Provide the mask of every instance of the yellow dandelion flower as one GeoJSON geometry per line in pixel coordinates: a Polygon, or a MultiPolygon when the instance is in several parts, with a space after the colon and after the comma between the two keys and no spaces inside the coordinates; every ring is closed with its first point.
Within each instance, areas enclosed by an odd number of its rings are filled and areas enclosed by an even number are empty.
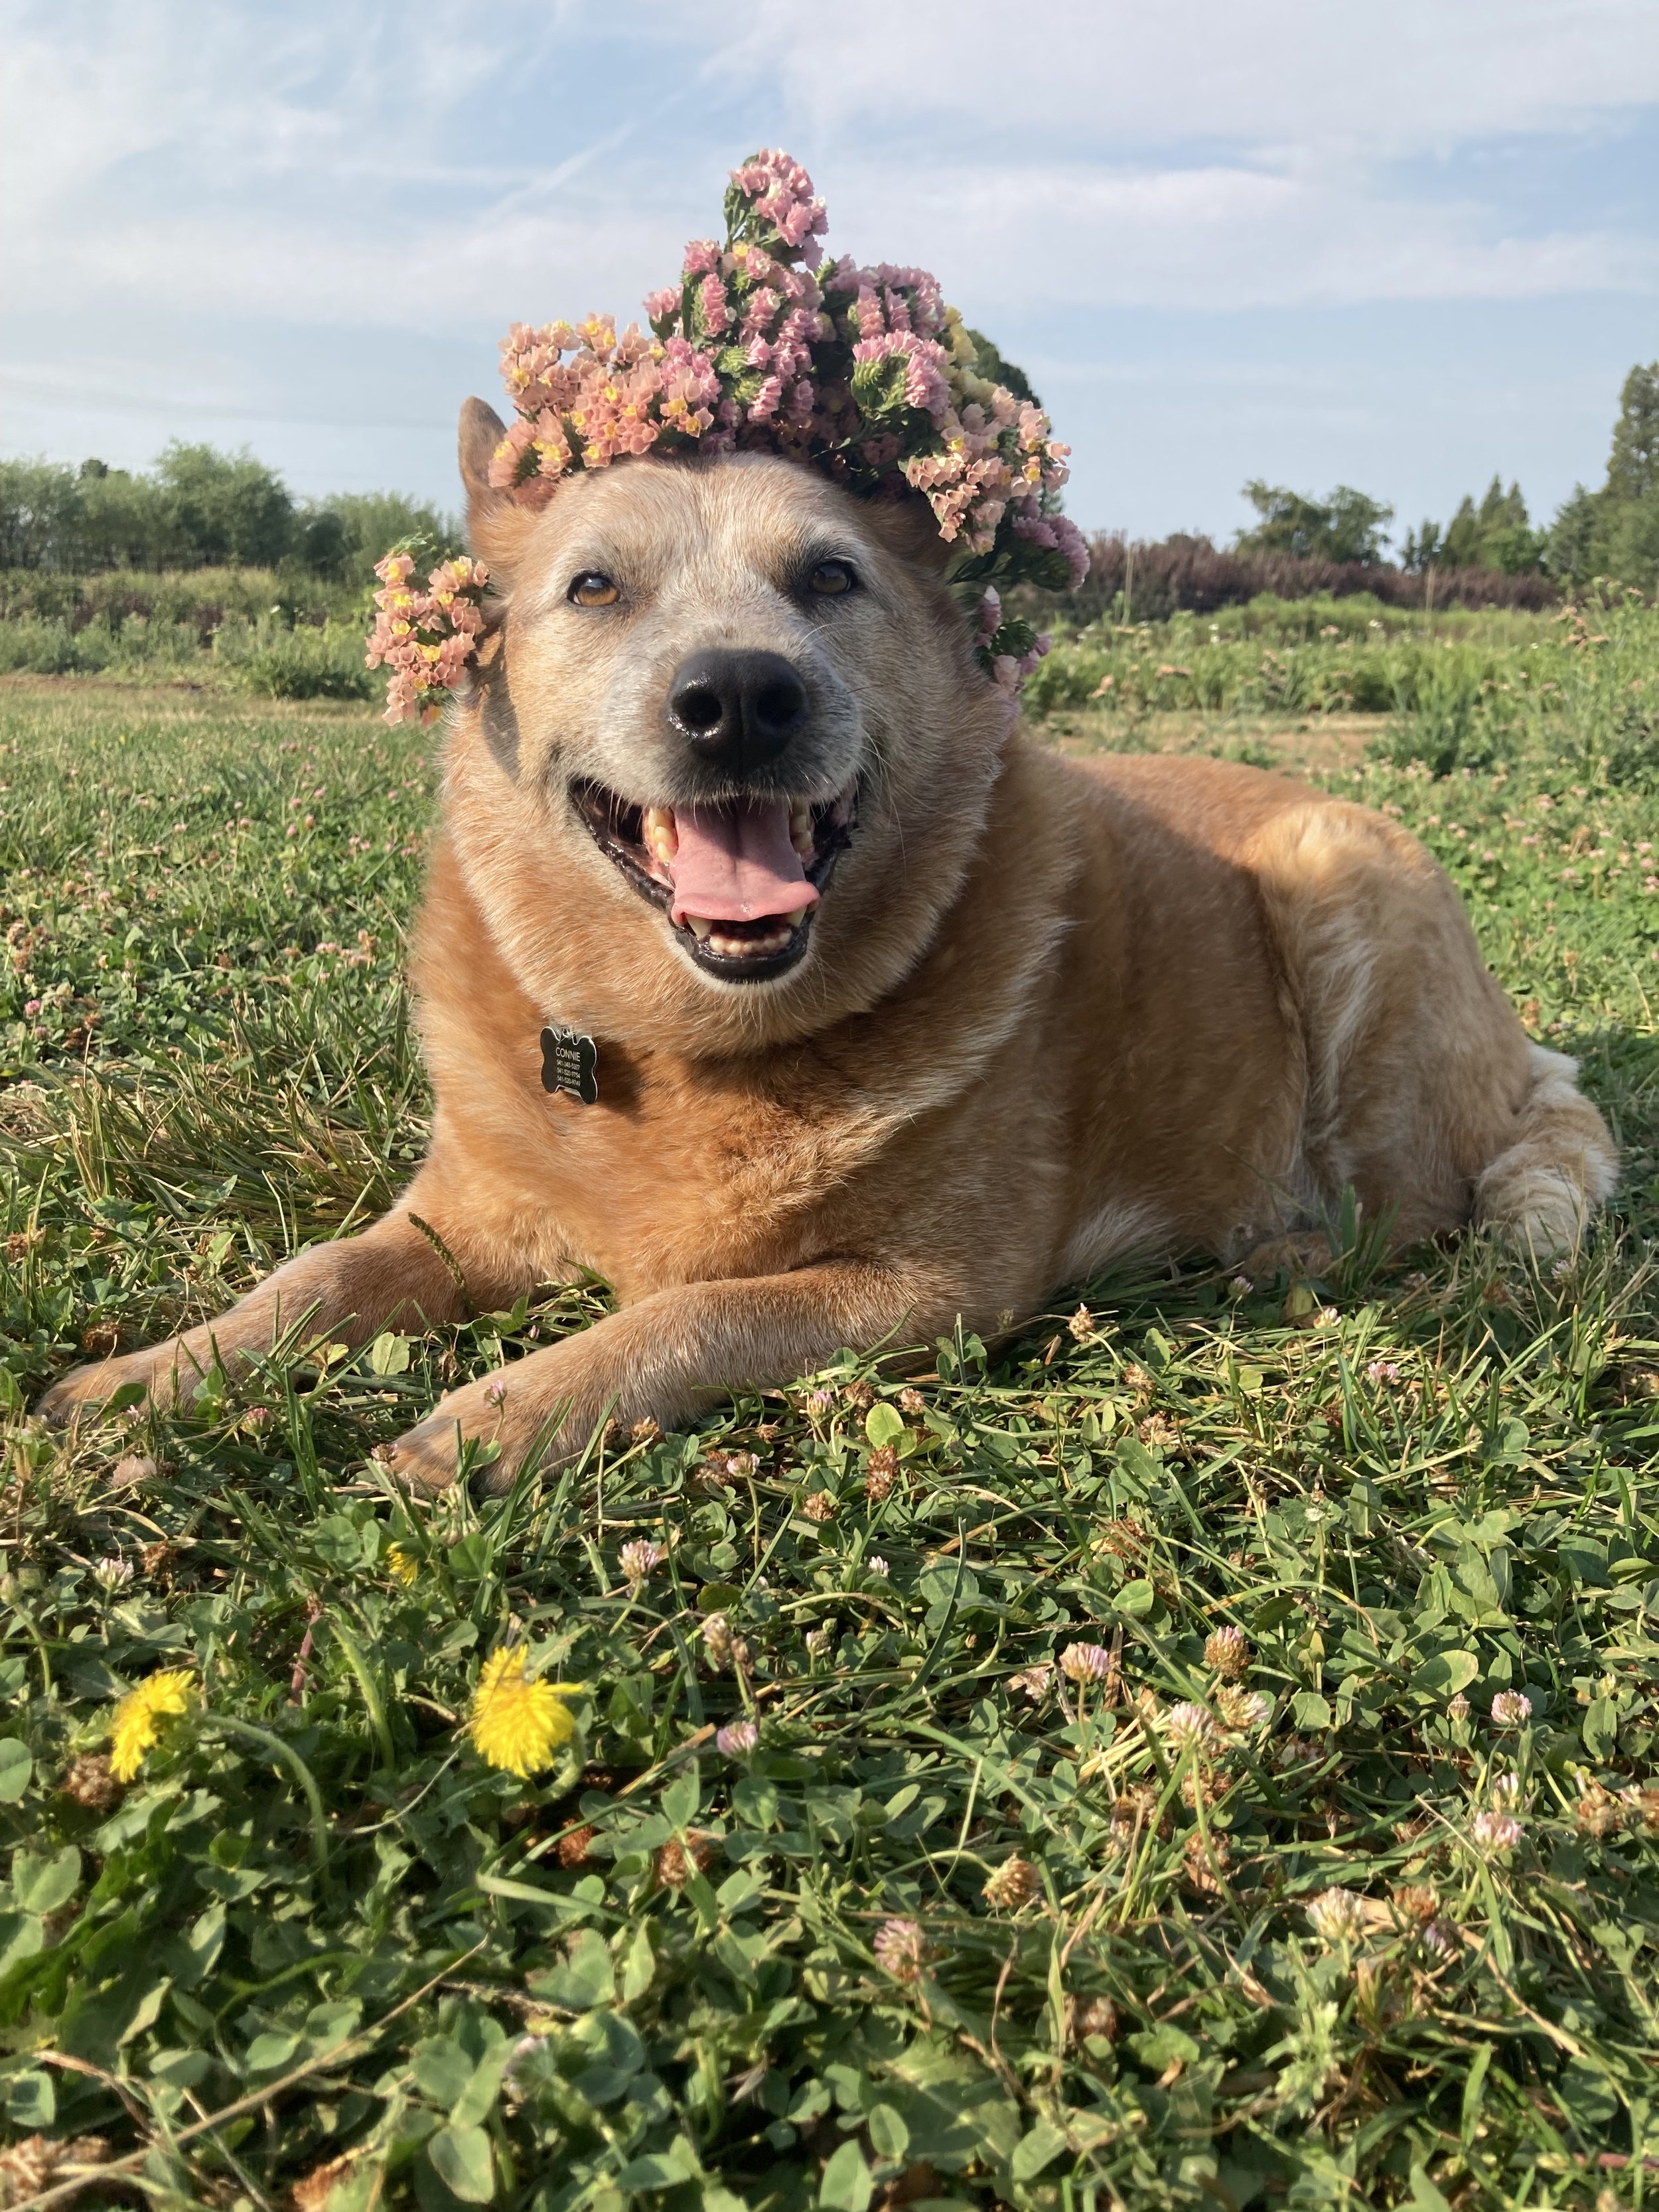
{"type": "Polygon", "coordinates": [[[386,1568],[392,1578],[404,1585],[411,1585],[418,1579],[419,1564],[417,1556],[410,1548],[401,1543],[393,1541],[387,1548],[386,1558],[386,1568]]]}
{"type": "Polygon", "coordinates": [[[185,1715],[196,1699],[197,1686],[193,1673],[186,1668],[160,1671],[150,1675],[119,1702],[114,1713],[111,1771],[116,1779],[125,1784],[137,1778],[146,1753],[159,1743],[163,1721],[185,1715]]]}
{"type": "Polygon", "coordinates": [[[525,1650],[520,1648],[499,1650],[486,1660],[469,1713],[466,1729],[480,1755],[490,1765],[526,1779],[551,1765],[555,1752],[575,1735],[576,1726],[565,1699],[581,1693],[586,1685],[526,1679],[525,1650]]]}

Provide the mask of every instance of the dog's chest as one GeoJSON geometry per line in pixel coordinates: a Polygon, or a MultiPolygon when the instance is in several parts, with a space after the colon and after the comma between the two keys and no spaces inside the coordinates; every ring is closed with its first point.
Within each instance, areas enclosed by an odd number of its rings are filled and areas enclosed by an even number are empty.
{"type": "Polygon", "coordinates": [[[613,1053],[609,1070],[601,1060],[599,1103],[587,1107],[562,1094],[546,1101],[550,1144],[544,1153],[552,1206],[580,1257],[614,1281],[624,1294],[698,1277],[775,1272],[814,1255],[825,1209],[845,1203],[850,1184],[881,1151],[888,1119],[825,1081],[786,1073],[764,1079],[715,1070],[623,1062],[613,1053]]]}

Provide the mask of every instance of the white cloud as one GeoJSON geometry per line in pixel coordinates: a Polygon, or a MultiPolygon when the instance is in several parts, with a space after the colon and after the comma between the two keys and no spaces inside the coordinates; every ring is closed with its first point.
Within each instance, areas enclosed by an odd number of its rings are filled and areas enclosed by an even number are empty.
{"type": "MultiPolygon", "coordinates": [[[[1640,126],[1659,103],[1659,12],[1650,0],[1400,0],[1386,9],[1308,0],[843,0],[808,17],[796,0],[727,0],[712,46],[706,15],[657,0],[487,0],[466,19],[360,0],[0,1],[0,285],[9,333],[0,360],[0,449],[151,449],[168,433],[266,436],[268,424],[435,427],[428,486],[447,483],[451,372],[491,390],[495,341],[508,320],[607,307],[625,313],[672,270],[682,240],[714,226],[722,166],[760,137],[793,147],[828,197],[836,247],[937,267],[949,293],[1060,392],[1113,378],[1115,337],[1135,314],[1273,310],[1285,319],[1276,392],[1295,371],[1295,332],[1331,308],[1650,297],[1659,286],[1659,227],[1637,193],[1620,214],[1567,193],[1540,219],[1502,163],[1488,174],[1470,156],[1490,145],[1594,148],[1640,126]]],[[[1255,403],[1225,362],[1217,374],[1241,425],[1255,403]]],[[[1106,471],[1080,441],[1079,487],[1106,471]]],[[[1342,409],[1332,399],[1321,432],[1340,440],[1342,409]]],[[[1352,434],[1383,436],[1374,409],[1352,434]]],[[[1133,372],[1123,404],[1146,403],[1133,372]]]]}

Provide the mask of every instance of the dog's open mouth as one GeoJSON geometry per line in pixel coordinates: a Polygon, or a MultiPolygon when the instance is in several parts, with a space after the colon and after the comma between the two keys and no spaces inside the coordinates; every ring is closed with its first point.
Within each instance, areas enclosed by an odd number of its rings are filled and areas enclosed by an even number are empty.
{"type": "Polygon", "coordinates": [[[585,778],[572,784],[572,800],[598,844],[640,894],[663,909],[690,955],[704,970],[733,981],[760,981],[782,975],[804,956],[817,904],[839,853],[849,842],[856,815],[856,782],[830,801],[748,799],[680,809],[635,804],[585,778]]]}

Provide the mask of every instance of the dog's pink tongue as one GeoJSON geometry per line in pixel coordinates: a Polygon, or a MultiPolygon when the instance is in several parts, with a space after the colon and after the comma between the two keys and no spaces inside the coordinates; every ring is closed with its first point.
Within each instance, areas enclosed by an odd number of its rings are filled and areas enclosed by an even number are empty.
{"type": "Polygon", "coordinates": [[[678,925],[689,916],[712,921],[754,921],[789,913],[815,904],[820,894],[806,879],[801,860],[790,841],[787,799],[678,809],[675,815],[677,849],[670,866],[673,884],[671,919],[678,925]]]}

